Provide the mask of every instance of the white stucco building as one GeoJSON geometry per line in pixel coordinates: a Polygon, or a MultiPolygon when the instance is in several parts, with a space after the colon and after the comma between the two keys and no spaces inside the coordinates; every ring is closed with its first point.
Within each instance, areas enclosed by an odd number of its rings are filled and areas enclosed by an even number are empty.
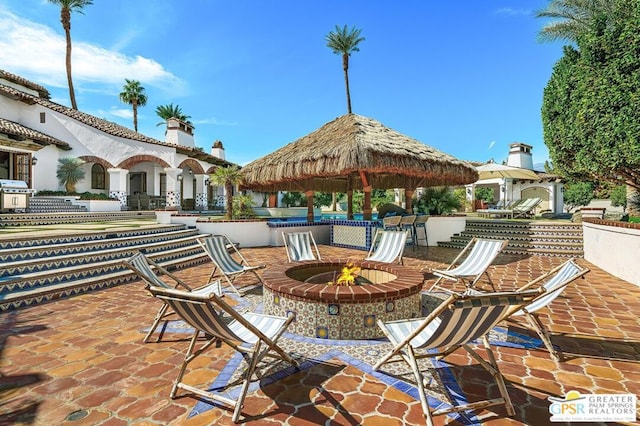
{"type": "Polygon", "coordinates": [[[510,144],[506,165],[513,167],[534,171],[538,178],[534,180],[503,178],[497,178],[481,180],[471,185],[467,185],[467,195],[469,200],[474,201],[475,187],[484,187],[492,189],[494,193],[494,202],[516,200],[539,197],[542,201],[536,208],[537,213],[548,211],[555,214],[562,213],[564,205],[563,192],[563,184],[559,176],[533,170],[532,146],[519,142],[510,144]]]}
{"type": "Polygon", "coordinates": [[[167,123],[166,141],[156,140],[122,126],[52,102],[47,88],[0,69],[0,179],[24,180],[30,188],[37,190],[64,190],[56,177],[58,159],[65,157],[76,157],[84,161],[85,179],[76,185],[77,192],[93,192],[104,193],[119,199],[123,208],[131,196],[142,194],[162,202],[162,206],[179,208],[186,200],[196,208],[205,209],[223,195],[223,189],[209,186],[209,176],[216,167],[231,165],[224,159],[224,148],[217,140],[210,155],[195,146],[192,126],[177,119],[169,119],[167,123]]]}

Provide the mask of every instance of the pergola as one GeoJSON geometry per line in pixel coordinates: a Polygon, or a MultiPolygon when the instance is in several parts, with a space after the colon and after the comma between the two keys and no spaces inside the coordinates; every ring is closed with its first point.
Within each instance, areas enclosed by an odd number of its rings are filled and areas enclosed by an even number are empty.
{"type": "Polygon", "coordinates": [[[354,114],[346,114],[324,125],[315,131],[243,167],[243,179],[242,188],[265,192],[288,191],[304,192],[307,196],[308,210],[307,219],[313,221],[313,195],[315,191],[346,193],[348,198],[348,217],[352,218],[352,195],[354,190],[362,190],[364,194],[364,220],[371,220],[371,189],[383,189],[402,188],[406,191],[406,210],[411,212],[411,197],[417,187],[469,184],[478,180],[478,173],[472,165],[399,133],[370,118],[354,114]]]}

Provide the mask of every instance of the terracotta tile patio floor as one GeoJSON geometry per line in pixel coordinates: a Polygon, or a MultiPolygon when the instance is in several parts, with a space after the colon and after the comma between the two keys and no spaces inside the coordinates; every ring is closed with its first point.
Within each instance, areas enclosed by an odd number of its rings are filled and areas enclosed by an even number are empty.
{"type": "MultiPolygon", "coordinates": [[[[61,425],[230,425],[231,411],[183,394],[171,401],[169,392],[187,346],[189,334],[179,330],[167,330],[159,342],[141,343],[145,328],[149,326],[159,303],[150,297],[139,280],[126,285],[11,312],[0,314],[0,424],[61,425]]],[[[467,418],[436,417],[436,424],[549,425],[548,396],[563,397],[570,390],[586,393],[640,393],[640,289],[580,259],[580,263],[592,269],[585,278],[573,283],[542,317],[552,334],[553,343],[562,348],[568,360],[557,364],[542,346],[495,345],[495,350],[517,413],[509,419],[503,406],[468,413],[467,418]]],[[[387,342],[305,342],[292,336],[282,339],[283,347],[315,359],[315,366],[261,387],[246,398],[242,421],[254,425],[395,425],[424,423],[419,403],[409,390],[394,385],[371,371],[370,357],[389,348],[387,342]]],[[[500,256],[492,269],[492,278],[503,289],[514,289],[564,261],[556,257],[500,256]]],[[[461,350],[448,357],[449,371],[467,399],[497,392],[490,377],[461,350]]],[[[185,379],[195,386],[208,387],[232,358],[233,352],[223,346],[209,350],[193,363],[185,379]]],[[[425,271],[448,264],[458,251],[441,248],[406,249],[405,265],[425,271]]],[[[283,248],[243,248],[243,254],[252,262],[265,264],[287,262],[283,248]]],[[[211,270],[208,264],[178,271],[178,275],[193,285],[201,284],[211,270]]],[[[362,251],[320,246],[323,257],[363,257],[362,251]]],[[[506,323],[509,332],[530,337],[533,343],[536,336],[516,324],[506,323]]],[[[427,285],[434,279],[427,273],[427,285]]]]}

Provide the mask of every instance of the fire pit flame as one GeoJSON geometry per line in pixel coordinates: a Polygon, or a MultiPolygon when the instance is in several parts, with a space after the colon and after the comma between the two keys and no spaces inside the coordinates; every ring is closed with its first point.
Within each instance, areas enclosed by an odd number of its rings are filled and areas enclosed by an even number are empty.
{"type": "Polygon", "coordinates": [[[343,285],[348,286],[356,284],[356,280],[361,271],[361,267],[355,266],[351,263],[349,263],[341,269],[341,273],[335,281],[329,281],[326,285],[343,285]]]}

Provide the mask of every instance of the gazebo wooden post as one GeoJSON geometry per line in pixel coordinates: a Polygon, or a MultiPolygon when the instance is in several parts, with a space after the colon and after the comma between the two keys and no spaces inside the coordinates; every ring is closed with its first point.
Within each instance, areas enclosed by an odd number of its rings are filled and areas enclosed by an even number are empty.
{"type": "Polygon", "coordinates": [[[372,188],[369,182],[368,177],[366,173],[360,170],[359,174],[362,181],[363,187],[364,196],[363,209],[363,220],[372,220],[372,216],[371,195],[372,188]]]}
{"type": "Polygon", "coordinates": [[[414,190],[409,188],[405,188],[405,209],[408,214],[413,214],[412,201],[414,190]]]}
{"type": "Polygon", "coordinates": [[[353,220],[354,216],[353,215],[353,191],[351,187],[351,183],[350,176],[349,174],[347,177],[347,192],[346,190],[347,198],[347,220],[353,220]]]}
{"type": "Polygon", "coordinates": [[[312,190],[308,190],[304,192],[307,200],[307,222],[314,222],[314,207],[313,203],[314,199],[314,191],[312,190]]]}

